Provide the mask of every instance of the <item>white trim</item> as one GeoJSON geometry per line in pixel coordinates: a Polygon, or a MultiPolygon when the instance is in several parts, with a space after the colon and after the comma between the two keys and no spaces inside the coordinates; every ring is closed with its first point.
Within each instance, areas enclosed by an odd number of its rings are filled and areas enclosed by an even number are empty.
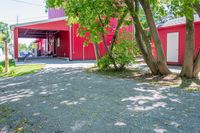
{"type": "Polygon", "coordinates": [[[72,26],[70,26],[70,32],[69,30],[70,40],[70,60],[72,60],[72,55],[73,57],[72,50],[72,26]]]}
{"type": "Polygon", "coordinates": [[[72,47],[73,55],[75,53],[74,46],[74,39],[75,41],[74,36],[75,36],[74,31],[74,26],[72,29],[72,47]]]}
{"type": "Polygon", "coordinates": [[[82,43],[83,49],[83,62],[85,59],[85,47],[82,43]]]}

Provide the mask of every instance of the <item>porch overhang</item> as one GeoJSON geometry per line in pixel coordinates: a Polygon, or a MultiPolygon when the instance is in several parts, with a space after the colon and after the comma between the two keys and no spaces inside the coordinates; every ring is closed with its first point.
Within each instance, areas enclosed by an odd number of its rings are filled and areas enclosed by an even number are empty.
{"type": "Polygon", "coordinates": [[[13,31],[14,35],[14,53],[15,59],[18,59],[18,38],[39,38],[43,39],[56,34],[61,31],[69,31],[70,29],[68,25],[67,27],[67,22],[65,17],[61,17],[63,18],[58,18],[45,20],[32,22],[27,23],[23,23],[10,26],[13,31]]]}

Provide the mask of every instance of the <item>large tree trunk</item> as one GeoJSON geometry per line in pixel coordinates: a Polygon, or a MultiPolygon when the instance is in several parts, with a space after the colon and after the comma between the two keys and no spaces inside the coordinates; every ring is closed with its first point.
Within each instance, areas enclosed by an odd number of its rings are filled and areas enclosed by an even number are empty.
{"type": "Polygon", "coordinates": [[[6,41],[5,43],[5,72],[8,73],[9,73],[9,63],[8,50],[8,45],[6,41]]]}
{"type": "Polygon", "coordinates": [[[144,29],[143,29],[138,17],[139,11],[139,5],[138,1],[135,1],[135,5],[134,4],[132,1],[127,0],[125,1],[127,6],[128,6],[130,13],[132,17],[135,22],[135,26],[136,30],[135,35],[138,46],[143,56],[144,60],[150,69],[150,70],[154,76],[155,75],[160,74],[156,63],[154,57],[152,53],[152,49],[149,39],[148,41],[148,37],[145,33],[144,29]],[[146,45],[146,48],[145,45],[143,44],[142,37],[146,45]],[[133,7],[135,6],[135,8],[133,7]]]}
{"type": "Polygon", "coordinates": [[[140,0],[140,2],[142,6],[145,13],[145,14],[147,21],[148,24],[150,28],[150,32],[153,38],[154,43],[156,50],[157,58],[156,62],[157,61],[158,68],[161,74],[166,75],[171,73],[166,63],[166,58],[164,54],[162,45],[155,23],[152,12],[150,6],[149,2],[146,0],[140,0]]]}
{"type": "MultiPolygon", "coordinates": [[[[198,75],[200,72],[200,48],[198,51],[198,54],[195,60],[193,70],[193,77],[198,78],[200,78],[198,76],[200,75],[198,75]]],[[[197,11],[198,14],[200,18],[200,4],[198,3],[194,5],[196,13],[197,11]]]]}
{"type": "Polygon", "coordinates": [[[199,78],[198,75],[199,77],[200,67],[200,49],[198,53],[198,54],[195,60],[193,71],[193,77],[199,78]]]}
{"type": "Polygon", "coordinates": [[[193,76],[193,71],[194,55],[194,18],[191,20],[187,18],[186,19],[186,43],[184,57],[184,61],[181,73],[180,75],[184,77],[192,78],[193,76]]]}
{"type": "Polygon", "coordinates": [[[150,69],[150,71],[151,71],[153,75],[155,75],[159,74],[159,72],[155,63],[153,56],[149,55],[149,54],[146,49],[142,41],[141,36],[137,27],[138,26],[134,26],[136,27],[136,33],[135,34],[137,43],[143,56],[144,60],[150,69]]]}

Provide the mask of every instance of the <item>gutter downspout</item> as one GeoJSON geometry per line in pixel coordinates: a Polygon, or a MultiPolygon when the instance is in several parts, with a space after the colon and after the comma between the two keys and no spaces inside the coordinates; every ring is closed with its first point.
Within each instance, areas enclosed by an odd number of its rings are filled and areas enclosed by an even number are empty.
{"type": "Polygon", "coordinates": [[[72,55],[73,57],[72,50],[72,26],[70,26],[70,34],[69,32],[70,36],[70,60],[72,60],[72,55]]]}

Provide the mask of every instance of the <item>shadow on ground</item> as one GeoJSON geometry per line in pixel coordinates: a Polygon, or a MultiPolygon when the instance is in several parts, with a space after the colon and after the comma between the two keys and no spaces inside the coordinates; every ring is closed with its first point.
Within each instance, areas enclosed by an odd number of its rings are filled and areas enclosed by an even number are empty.
{"type": "Polygon", "coordinates": [[[0,130],[12,131],[18,128],[23,127],[28,132],[33,132],[76,133],[95,133],[108,133],[123,133],[138,132],[142,133],[147,132],[181,132],[200,132],[200,126],[199,128],[200,118],[199,110],[200,108],[200,93],[196,92],[189,93],[183,90],[169,87],[153,87],[146,83],[141,83],[126,79],[106,77],[93,74],[85,73],[82,68],[77,67],[75,68],[70,67],[66,68],[53,68],[48,68],[36,74],[16,78],[4,79],[0,79],[0,108],[8,108],[8,115],[5,115],[0,125],[0,130]]]}

